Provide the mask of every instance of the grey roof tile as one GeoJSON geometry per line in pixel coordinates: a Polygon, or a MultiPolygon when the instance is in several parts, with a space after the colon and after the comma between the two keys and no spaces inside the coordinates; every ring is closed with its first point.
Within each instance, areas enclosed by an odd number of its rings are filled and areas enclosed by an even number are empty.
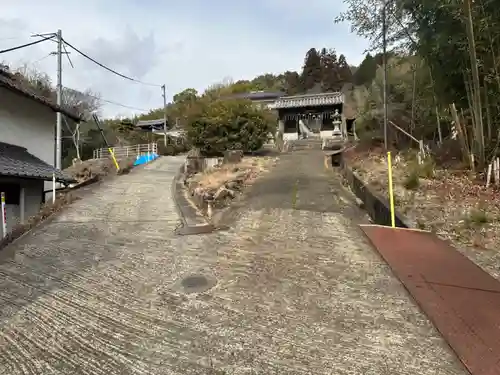
{"type": "MultiPolygon", "coordinates": [[[[164,123],[164,119],[155,119],[151,120],[141,120],[136,123],[136,126],[139,127],[158,126],[159,126],[163,127],[164,123]]],[[[168,123],[167,121],[167,125],[168,127],[168,123]]]]}
{"type": "Polygon", "coordinates": [[[52,180],[52,176],[55,171],[56,180],[60,182],[73,182],[74,178],[54,168],[40,159],[28,152],[26,148],[21,147],[0,142],[0,175],[9,176],[14,176],[22,178],[32,178],[46,180],[52,180]]]}
{"type": "Polygon", "coordinates": [[[282,97],[286,95],[284,92],[275,92],[257,91],[259,92],[254,92],[240,93],[229,96],[228,99],[239,99],[260,100],[269,100],[276,99],[282,97]]]}
{"type": "Polygon", "coordinates": [[[292,96],[283,97],[279,99],[274,103],[269,107],[273,109],[295,108],[304,107],[325,106],[343,104],[344,102],[344,94],[340,92],[328,92],[330,93],[311,94],[292,96]]]}

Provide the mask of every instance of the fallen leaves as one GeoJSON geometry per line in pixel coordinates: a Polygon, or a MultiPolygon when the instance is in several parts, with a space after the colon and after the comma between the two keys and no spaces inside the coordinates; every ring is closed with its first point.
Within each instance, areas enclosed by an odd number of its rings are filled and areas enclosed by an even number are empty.
{"type": "MultiPolygon", "coordinates": [[[[404,181],[412,171],[415,161],[405,154],[400,154],[395,159],[392,167],[395,198],[398,210],[406,215],[410,222],[416,227],[433,231],[458,245],[472,246],[481,249],[500,249],[500,188],[496,186],[485,187],[484,183],[467,171],[445,170],[436,170],[433,178],[420,178],[420,182],[414,190],[409,190],[404,187],[404,181]]],[[[381,195],[388,196],[388,178],[386,154],[380,149],[360,152],[352,151],[347,156],[350,164],[358,175],[381,195]]]]}

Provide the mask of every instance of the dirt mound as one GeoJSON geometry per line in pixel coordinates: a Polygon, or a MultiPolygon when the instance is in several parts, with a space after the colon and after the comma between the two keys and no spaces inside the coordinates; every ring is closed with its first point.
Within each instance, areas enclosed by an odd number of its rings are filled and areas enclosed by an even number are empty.
{"type": "MultiPolygon", "coordinates": [[[[116,168],[113,161],[110,159],[90,159],[85,161],[77,161],[71,166],[65,169],[65,172],[69,174],[76,179],[80,183],[95,178],[100,179],[111,174],[116,174],[116,168]]],[[[121,172],[130,170],[133,166],[134,160],[133,158],[118,160],[121,172]]]]}

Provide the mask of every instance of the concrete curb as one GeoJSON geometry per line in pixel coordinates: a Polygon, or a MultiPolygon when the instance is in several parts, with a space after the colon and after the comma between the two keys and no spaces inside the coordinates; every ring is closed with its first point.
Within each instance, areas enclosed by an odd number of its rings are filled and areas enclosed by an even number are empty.
{"type": "Polygon", "coordinates": [[[174,201],[176,209],[183,226],[187,226],[186,213],[182,210],[181,205],[181,201],[185,198],[182,196],[181,198],[180,190],[177,185],[181,183],[181,179],[183,174],[184,166],[181,166],[177,172],[172,182],[171,190],[172,192],[172,198],[174,201]]]}
{"type": "MultiPolygon", "coordinates": [[[[369,215],[375,224],[386,226],[390,226],[391,224],[390,210],[388,201],[377,194],[357,175],[347,163],[343,154],[340,161],[340,166],[343,175],[347,181],[351,190],[363,203],[364,209],[369,215]]],[[[395,221],[396,227],[412,229],[414,228],[406,217],[396,210],[395,215],[395,221]]]]}
{"type": "Polygon", "coordinates": [[[181,166],[172,182],[172,198],[175,203],[176,209],[181,221],[181,226],[175,230],[176,234],[182,235],[208,234],[218,229],[197,212],[197,211],[184,195],[184,190],[182,180],[184,170],[184,166],[181,166]]]}

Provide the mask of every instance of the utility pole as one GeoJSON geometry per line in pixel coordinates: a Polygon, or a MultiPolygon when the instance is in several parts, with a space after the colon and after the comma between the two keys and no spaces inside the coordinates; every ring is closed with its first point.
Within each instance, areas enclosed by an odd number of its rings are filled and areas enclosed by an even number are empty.
{"type": "Polygon", "coordinates": [[[382,31],[383,35],[383,92],[384,124],[384,145],[386,150],[388,150],[388,110],[387,95],[388,97],[387,88],[387,54],[386,56],[387,48],[387,14],[386,10],[388,2],[389,1],[385,1],[383,7],[383,11],[382,15],[383,19],[382,31]]]}
{"type": "MultiPolygon", "coordinates": [[[[57,32],[57,104],[60,109],[62,106],[62,31],[59,29],[57,32]]],[[[60,111],[57,112],[56,135],[55,169],[61,169],[61,163],[62,153],[61,146],[62,124],[62,115],[60,111]]]]}
{"type": "Polygon", "coordinates": [[[166,86],[165,84],[161,86],[163,99],[164,111],[164,123],[163,127],[164,133],[164,143],[165,147],[167,144],[167,112],[166,93],[166,86]]]}

